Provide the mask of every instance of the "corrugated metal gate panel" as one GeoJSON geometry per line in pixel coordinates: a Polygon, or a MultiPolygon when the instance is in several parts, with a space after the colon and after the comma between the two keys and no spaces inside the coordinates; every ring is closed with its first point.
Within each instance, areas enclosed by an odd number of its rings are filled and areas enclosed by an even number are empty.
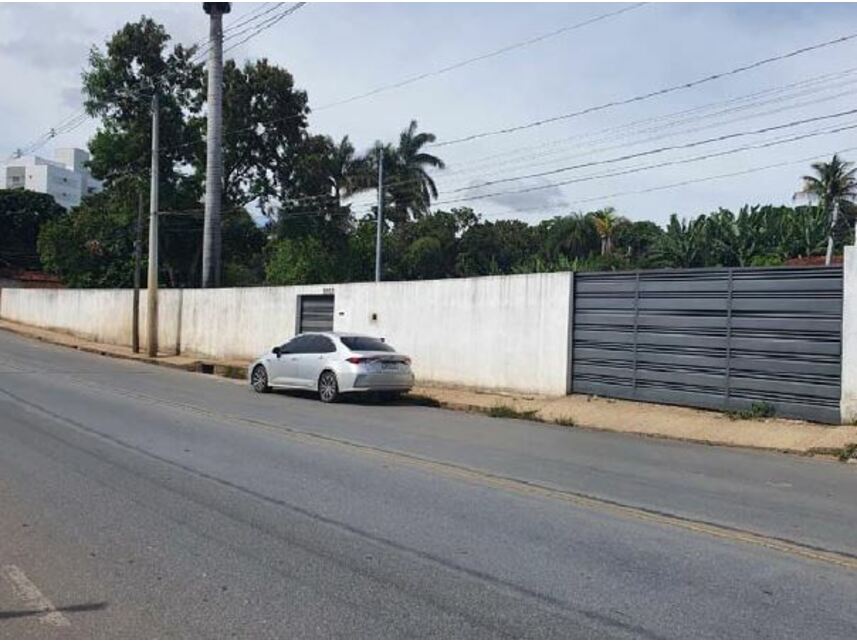
{"type": "Polygon", "coordinates": [[[779,415],[839,423],[842,286],[842,267],[825,268],[717,269],[710,270],[648,271],[637,273],[582,273],[575,275],[572,391],[628,399],[730,410],[749,408],[754,401],[771,403],[779,415]]]}
{"type": "Polygon", "coordinates": [[[334,310],[334,295],[303,295],[299,297],[300,307],[298,332],[324,332],[333,330],[334,310]]]}

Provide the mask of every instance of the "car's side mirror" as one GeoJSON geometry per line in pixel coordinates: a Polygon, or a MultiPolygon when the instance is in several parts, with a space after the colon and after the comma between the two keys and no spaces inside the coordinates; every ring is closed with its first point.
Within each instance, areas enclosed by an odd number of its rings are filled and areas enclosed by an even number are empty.
{"type": "Polygon", "coordinates": [[[272,348],[272,352],[277,356],[275,357],[279,358],[282,352],[281,348],[280,346],[276,346],[272,348]]]}

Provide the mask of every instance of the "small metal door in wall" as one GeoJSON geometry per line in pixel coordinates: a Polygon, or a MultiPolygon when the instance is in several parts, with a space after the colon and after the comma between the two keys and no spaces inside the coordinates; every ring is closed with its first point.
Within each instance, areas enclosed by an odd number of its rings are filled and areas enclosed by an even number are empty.
{"type": "Polygon", "coordinates": [[[299,295],[298,300],[298,308],[297,333],[333,331],[334,305],[334,295],[299,295]]]}

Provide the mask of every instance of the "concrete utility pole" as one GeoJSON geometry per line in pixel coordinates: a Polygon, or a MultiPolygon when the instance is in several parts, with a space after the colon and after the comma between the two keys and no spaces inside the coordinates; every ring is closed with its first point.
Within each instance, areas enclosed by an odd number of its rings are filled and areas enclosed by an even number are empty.
{"type": "Polygon", "coordinates": [[[142,244],[142,227],[143,195],[142,191],[138,190],[138,200],[136,228],[136,235],[134,245],[134,284],[132,318],[132,350],[135,354],[140,352],[139,329],[139,307],[141,276],[142,244]]]}
{"type": "Polygon", "coordinates": [[[148,264],[147,299],[147,352],[149,357],[157,357],[158,347],[158,236],[159,180],[159,101],[156,89],[152,99],[152,143],[150,181],[149,259],[148,264]]]}
{"type": "Polygon", "coordinates": [[[828,266],[831,264],[834,247],[834,233],[835,227],[838,221],[839,209],[839,202],[838,199],[834,201],[827,246],[825,265],[828,266]]]}
{"type": "Polygon", "coordinates": [[[375,277],[375,281],[380,283],[381,279],[382,234],[383,220],[383,184],[383,161],[384,153],[383,146],[379,146],[378,151],[378,195],[377,212],[376,235],[375,277]]]}
{"type": "Polygon", "coordinates": [[[203,8],[210,18],[210,48],[208,53],[207,126],[207,157],[206,170],[202,270],[202,288],[218,287],[220,283],[222,172],[221,144],[222,140],[223,29],[222,24],[222,15],[230,12],[230,3],[216,2],[203,3],[203,8]]]}

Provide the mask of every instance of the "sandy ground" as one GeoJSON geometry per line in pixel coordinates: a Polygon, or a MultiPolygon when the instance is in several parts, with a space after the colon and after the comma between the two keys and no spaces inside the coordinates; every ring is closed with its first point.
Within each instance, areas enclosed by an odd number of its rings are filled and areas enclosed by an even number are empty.
{"type": "MultiPolygon", "coordinates": [[[[754,419],[734,419],[723,413],[673,406],[617,400],[583,395],[553,397],[473,390],[430,384],[422,384],[413,390],[413,395],[452,409],[482,412],[502,412],[509,409],[538,420],[567,426],[685,440],[717,445],[758,448],[809,455],[837,455],[857,443],[857,426],[845,425],[836,426],[776,418],[754,419]]],[[[0,320],[0,329],[52,343],[113,357],[136,360],[158,365],[231,377],[244,378],[246,371],[244,363],[219,361],[193,356],[178,356],[163,354],[151,359],[143,353],[135,355],[129,348],[92,342],[60,332],[37,328],[0,320]]]]}

